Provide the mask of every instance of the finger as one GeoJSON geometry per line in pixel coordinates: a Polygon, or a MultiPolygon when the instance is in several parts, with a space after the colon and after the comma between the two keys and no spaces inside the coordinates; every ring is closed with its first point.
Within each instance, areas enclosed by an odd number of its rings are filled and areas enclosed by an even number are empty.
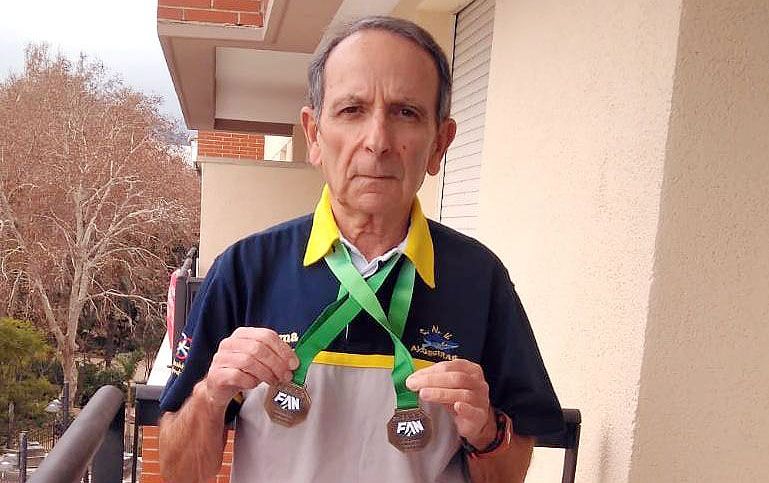
{"type": "MultiPolygon", "coordinates": [[[[284,374],[291,371],[290,361],[280,356],[277,351],[279,346],[276,344],[277,335],[273,331],[266,329],[262,329],[250,328],[252,331],[236,331],[231,337],[224,340],[220,345],[218,353],[239,353],[246,354],[256,361],[260,362],[270,368],[275,375],[277,379],[282,379],[284,374]],[[258,337],[250,337],[250,335],[258,335],[258,337]]],[[[282,344],[286,344],[278,339],[277,339],[282,344]]],[[[241,364],[240,368],[246,367],[241,364]]]]}
{"type": "Polygon", "coordinates": [[[291,374],[289,371],[284,371],[269,364],[265,361],[256,359],[246,354],[237,354],[245,359],[243,362],[237,364],[238,369],[255,377],[271,385],[276,384],[285,380],[285,376],[287,373],[289,379],[291,374]]]}
{"type": "Polygon", "coordinates": [[[414,372],[414,375],[420,375],[449,372],[465,372],[474,376],[477,377],[483,378],[483,371],[480,365],[465,359],[456,359],[449,361],[443,361],[432,365],[414,372]]]}
{"type": "Polygon", "coordinates": [[[251,389],[259,385],[262,380],[258,377],[245,371],[231,367],[216,367],[213,371],[209,371],[208,377],[218,386],[224,388],[232,388],[238,391],[243,390],[251,389]]]}
{"type": "Polygon", "coordinates": [[[271,333],[277,335],[275,331],[267,328],[259,327],[240,326],[235,329],[231,335],[232,338],[243,339],[260,339],[266,336],[271,333]]]}
{"type": "Polygon", "coordinates": [[[453,404],[459,401],[478,406],[483,406],[486,399],[470,390],[464,389],[452,389],[430,387],[419,390],[419,398],[423,401],[444,404],[453,404]]]}
{"type": "Polygon", "coordinates": [[[413,373],[406,381],[406,386],[414,392],[426,387],[430,387],[456,389],[466,389],[488,393],[488,387],[485,381],[463,371],[449,371],[451,372],[427,373],[428,374],[413,373]]]}
{"type": "Polygon", "coordinates": [[[255,342],[252,347],[245,348],[245,351],[231,350],[223,353],[220,358],[220,364],[242,370],[253,375],[270,384],[274,384],[285,379],[287,374],[290,378],[291,373],[285,361],[281,359],[267,346],[259,342],[255,342]]]}
{"type": "Polygon", "coordinates": [[[282,340],[276,332],[270,329],[251,327],[238,327],[230,337],[238,341],[247,340],[254,342],[260,342],[270,347],[272,351],[285,361],[290,370],[295,370],[299,365],[299,361],[294,351],[287,343],[282,340]]]}
{"type": "Polygon", "coordinates": [[[488,408],[478,407],[472,405],[461,401],[457,401],[452,405],[453,409],[458,417],[471,421],[478,422],[485,424],[488,418],[488,408]]]}
{"type": "Polygon", "coordinates": [[[299,360],[291,346],[278,337],[274,342],[272,346],[275,351],[282,359],[286,361],[290,370],[296,370],[300,364],[299,360]]]}
{"type": "Polygon", "coordinates": [[[262,381],[247,373],[234,368],[224,367],[212,367],[205,379],[207,389],[216,404],[222,405],[226,405],[238,392],[256,387],[262,381]]]}
{"type": "Polygon", "coordinates": [[[454,407],[456,414],[454,420],[459,434],[464,437],[469,438],[475,438],[483,431],[489,420],[489,408],[478,407],[462,402],[455,402],[454,407]]]}

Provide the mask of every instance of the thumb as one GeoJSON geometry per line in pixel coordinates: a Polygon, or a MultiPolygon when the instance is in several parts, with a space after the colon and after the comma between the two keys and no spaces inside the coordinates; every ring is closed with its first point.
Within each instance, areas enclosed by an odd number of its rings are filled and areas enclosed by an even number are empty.
{"type": "Polygon", "coordinates": [[[484,409],[476,407],[464,402],[460,401],[456,401],[453,406],[454,411],[456,412],[458,416],[471,420],[478,421],[482,423],[485,422],[488,411],[484,409]]]}

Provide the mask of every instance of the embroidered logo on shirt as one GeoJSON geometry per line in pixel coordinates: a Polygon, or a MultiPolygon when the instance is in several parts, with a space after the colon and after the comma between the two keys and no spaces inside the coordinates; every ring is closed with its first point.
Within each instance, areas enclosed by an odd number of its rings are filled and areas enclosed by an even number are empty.
{"type": "Polygon", "coordinates": [[[177,375],[180,374],[184,367],[185,362],[188,357],[192,341],[192,338],[188,336],[182,331],[181,337],[176,349],[174,359],[172,363],[172,372],[177,375]]]}
{"type": "Polygon", "coordinates": [[[459,357],[451,353],[460,347],[459,343],[453,340],[453,334],[449,332],[442,332],[437,325],[433,325],[430,330],[424,329],[420,329],[420,333],[423,337],[423,341],[422,346],[412,345],[411,352],[431,357],[436,357],[445,360],[452,360],[459,357]]]}

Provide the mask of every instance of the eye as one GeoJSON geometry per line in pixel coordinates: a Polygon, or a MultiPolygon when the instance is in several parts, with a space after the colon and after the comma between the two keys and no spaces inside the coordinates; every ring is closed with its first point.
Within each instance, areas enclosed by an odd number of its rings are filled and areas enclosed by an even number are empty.
{"type": "Polygon", "coordinates": [[[352,106],[348,106],[343,108],[338,112],[341,114],[355,114],[359,112],[360,112],[360,106],[354,105],[352,106]]]}
{"type": "Polygon", "coordinates": [[[409,107],[397,107],[397,115],[401,117],[411,119],[419,117],[419,113],[416,109],[409,107]]]}

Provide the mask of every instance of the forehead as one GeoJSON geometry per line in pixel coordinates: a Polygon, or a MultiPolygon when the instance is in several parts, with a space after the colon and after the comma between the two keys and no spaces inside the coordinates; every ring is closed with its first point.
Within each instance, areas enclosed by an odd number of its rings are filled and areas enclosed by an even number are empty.
{"type": "Polygon", "coordinates": [[[391,32],[376,30],[364,30],[351,35],[339,43],[328,57],[325,68],[325,94],[328,99],[338,96],[371,94],[371,90],[384,89],[386,94],[393,96],[418,97],[426,102],[436,102],[438,93],[438,75],[435,63],[430,55],[414,42],[391,32]]]}

